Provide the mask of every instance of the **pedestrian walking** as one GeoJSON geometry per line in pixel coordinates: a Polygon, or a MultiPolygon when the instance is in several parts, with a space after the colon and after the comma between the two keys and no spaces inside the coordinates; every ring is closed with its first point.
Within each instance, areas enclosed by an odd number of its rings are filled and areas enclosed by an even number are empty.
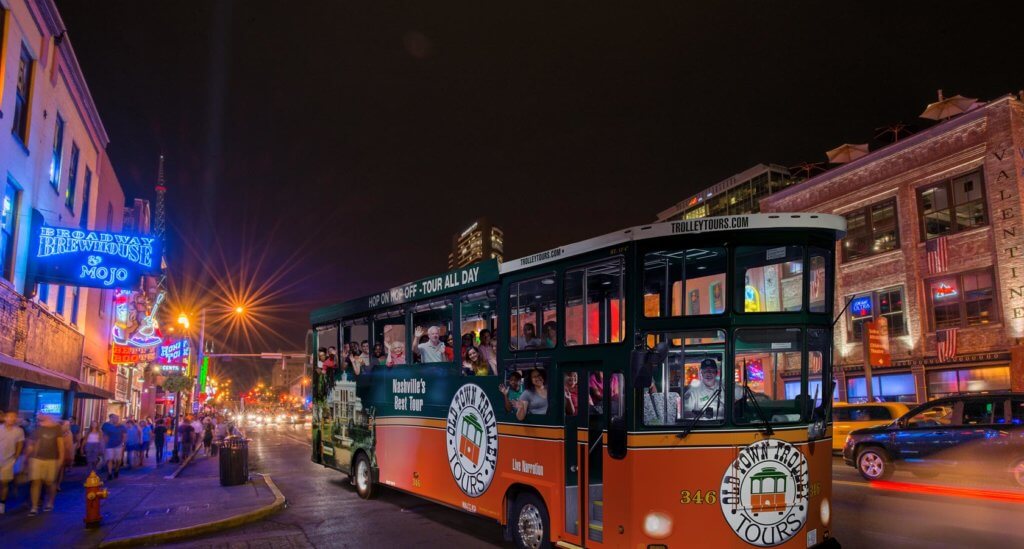
{"type": "Polygon", "coordinates": [[[211,446],[213,441],[214,433],[214,429],[212,423],[206,423],[203,430],[203,438],[204,456],[210,456],[211,446]]]}
{"type": "Polygon", "coordinates": [[[59,465],[57,479],[56,478],[57,491],[60,491],[64,476],[67,470],[72,466],[74,457],[74,438],[71,429],[71,422],[66,420],[61,423],[62,431],[62,443],[64,447],[64,457],[63,462],[59,465]]]}
{"type": "Polygon", "coordinates": [[[141,464],[140,456],[141,444],[141,431],[134,419],[129,419],[126,425],[127,433],[126,441],[127,461],[127,469],[134,467],[139,467],[141,464]]]}
{"type": "Polygon", "coordinates": [[[124,433],[123,426],[120,425],[120,418],[115,414],[110,414],[108,421],[104,423],[101,429],[104,441],[104,457],[106,461],[108,474],[107,473],[107,480],[118,477],[121,464],[121,456],[124,443],[124,433]]]}
{"type": "Polygon", "coordinates": [[[153,428],[154,452],[157,465],[162,464],[164,455],[165,445],[165,437],[168,430],[167,426],[165,424],[165,419],[162,418],[157,420],[156,426],[153,428]]]}
{"type": "Polygon", "coordinates": [[[189,454],[190,456],[193,446],[193,438],[195,430],[191,422],[187,416],[183,421],[180,421],[176,434],[178,440],[180,459],[185,459],[189,454]]]}
{"type": "Polygon", "coordinates": [[[142,420],[141,430],[142,432],[142,446],[140,454],[140,463],[149,457],[149,449],[151,444],[153,428],[149,418],[142,420]]]}
{"type": "Polygon", "coordinates": [[[43,484],[47,489],[47,498],[43,511],[53,511],[56,495],[58,471],[64,461],[65,446],[63,442],[63,431],[61,425],[55,422],[51,416],[43,414],[40,419],[39,427],[34,431],[30,439],[29,460],[31,486],[30,490],[31,504],[29,516],[34,516],[38,514],[43,484]]]}
{"type": "Polygon", "coordinates": [[[5,506],[8,494],[8,488],[14,477],[15,464],[22,454],[25,438],[24,431],[18,424],[18,415],[11,410],[4,415],[4,422],[0,427],[0,514],[5,514],[5,506]]]}
{"type": "Polygon", "coordinates": [[[94,471],[98,469],[103,457],[103,435],[101,430],[97,421],[93,420],[90,424],[88,432],[82,438],[82,452],[85,456],[87,466],[94,471]]]}

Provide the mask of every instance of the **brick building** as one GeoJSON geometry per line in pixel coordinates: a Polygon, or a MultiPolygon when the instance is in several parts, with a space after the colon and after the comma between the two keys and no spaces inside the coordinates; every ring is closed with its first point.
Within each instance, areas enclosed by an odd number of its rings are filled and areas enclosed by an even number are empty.
{"type": "Polygon", "coordinates": [[[762,212],[812,211],[845,215],[849,221],[849,233],[836,247],[837,312],[852,298],[854,303],[837,325],[834,352],[839,399],[856,401],[866,399],[862,322],[883,317],[888,321],[892,366],[873,368],[873,394],[889,400],[921,401],[956,392],[1024,391],[1024,206],[1024,102],[1012,94],[980,105],[967,112],[760,200],[762,212]],[[937,340],[956,342],[955,352],[946,345],[941,359],[937,340]]]}

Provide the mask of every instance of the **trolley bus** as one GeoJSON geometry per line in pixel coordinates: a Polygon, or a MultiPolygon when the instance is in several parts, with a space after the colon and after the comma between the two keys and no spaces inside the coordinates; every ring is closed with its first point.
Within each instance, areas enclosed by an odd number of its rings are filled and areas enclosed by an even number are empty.
{"type": "Polygon", "coordinates": [[[838,546],[830,532],[832,356],[834,252],[847,227],[843,218],[824,214],[753,214],[639,226],[502,263],[485,261],[311,312],[314,414],[312,460],[349,475],[360,496],[368,499],[382,485],[498,521],[519,547],[791,547],[838,546]]]}

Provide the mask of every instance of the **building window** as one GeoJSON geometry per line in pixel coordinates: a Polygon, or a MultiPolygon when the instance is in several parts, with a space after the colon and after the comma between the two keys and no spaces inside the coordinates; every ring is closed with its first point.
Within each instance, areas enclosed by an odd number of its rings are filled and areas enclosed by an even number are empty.
{"type": "Polygon", "coordinates": [[[72,303],[72,307],[70,319],[70,323],[77,326],[78,322],[78,318],[80,302],[80,288],[76,287],[72,287],[71,289],[73,297],[72,303]]]}
{"type": "Polygon", "coordinates": [[[39,303],[48,305],[49,289],[50,288],[49,284],[37,284],[37,296],[39,303]]]}
{"type": "Polygon", "coordinates": [[[921,217],[922,235],[925,240],[970,229],[987,224],[987,213],[982,173],[979,169],[974,172],[937,183],[918,190],[919,208],[921,217]]]}
{"type": "Polygon", "coordinates": [[[863,333],[863,323],[872,320],[882,317],[886,318],[888,326],[888,336],[895,337],[907,335],[903,294],[903,287],[899,286],[855,295],[850,303],[849,309],[849,327],[847,341],[852,342],[862,341],[863,333]]]}
{"type": "Polygon", "coordinates": [[[80,151],[77,145],[73,141],[72,146],[69,167],[69,175],[68,184],[65,193],[65,207],[72,213],[74,213],[75,200],[77,183],[77,173],[80,151]]]}
{"type": "Polygon", "coordinates": [[[995,392],[1008,392],[1011,388],[1010,369],[1007,365],[991,367],[951,370],[932,371],[927,373],[928,398],[937,398],[964,393],[995,392]]]}
{"type": "Polygon", "coordinates": [[[90,206],[92,179],[92,173],[88,166],[85,169],[83,206],[81,212],[79,224],[81,228],[86,229],[88,224],[88,218],[90,206]]]}
{"type": "Polygon", "coordinates": [[[63,141],[65,125],[63,118],[58,114],[56,117],[54,141],[53,146],[50,167],[50,171],[49,175],[51,184],[56,191],[59,187],[60,176],[62,157],[63,141]]]}
{"type": "Polygon", "coordinates": [[[114,212],[112,204],[108,203],[106,218],[106,230],[109,231],[113,228],[114,212]]]}
{"type": "Polygon", "coordinates": [[[56,310],[57,314],[63,315],[65,310],[65,286],[59,285],[57,287],[56,310]]]}
{"type": "Polygon", "coordinates": [[[899,248],[899,235],[897,223],[896,200],[892,199],[870,206],[846,214],[848,229],[842,245],[843,261],[851,261],[865,257],[894,250],[899,248]]]}
{"type": "Polygon", "coordinates": [[[27,140],[29,109],[29,100],[32,82],[33,60],[27,49],[22,44],[19,62],[12,130],[13,134],[18,137],[23,145],[27,145],[27,140]]]}
{"type": "Polygon", "coordinates": [[[0,207],[0,275],[9,280],[13,280],[14,262],[14,239],[17,215],[16,211],[20,192],[9,179],[5,184],[0,207]]]}
{"type": "Polygon", "coordinates": [[[990,324],[998,321],[999,316],[995,298],[993,274],[991,268],[932,279],[927,282],[929,308],[933,330],[990,324]]]}

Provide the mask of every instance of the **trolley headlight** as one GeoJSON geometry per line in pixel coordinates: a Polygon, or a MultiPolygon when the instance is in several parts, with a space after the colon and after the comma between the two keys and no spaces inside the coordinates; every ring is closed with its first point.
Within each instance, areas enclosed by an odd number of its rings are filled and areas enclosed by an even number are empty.
{"type": "Polygon", "coordinates": [[[644,533],[648,536],[657,539],[662,539],[666,538],[671,534],[672,528],[672,520],[667,514],[660,512],[651,512],[646,515],[644,519],[643,528],[644,533]]]}
{"type": "Polygon", "coordinates": [[[830,503],[827,497],[823,497],[820,506],[820,517],[822,524],[826,527],[828,527],[830,522],[830,503]]]}

